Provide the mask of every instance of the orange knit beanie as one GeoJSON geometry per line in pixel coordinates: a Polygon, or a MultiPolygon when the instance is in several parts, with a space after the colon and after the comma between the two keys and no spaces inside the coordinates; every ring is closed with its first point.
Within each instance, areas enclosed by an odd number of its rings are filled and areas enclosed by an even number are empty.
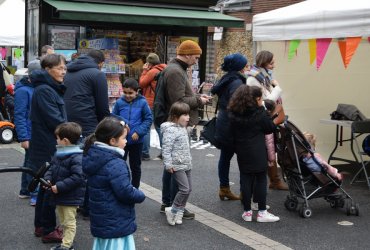
{"type": "Polygon", "coordinates": [[[182,42],[178,48],[177,49],[177,55],[198,55],[202,54],[202,50],[199,45],[195,42],[190,40],[185,40],[187,41],[182,42]]]}

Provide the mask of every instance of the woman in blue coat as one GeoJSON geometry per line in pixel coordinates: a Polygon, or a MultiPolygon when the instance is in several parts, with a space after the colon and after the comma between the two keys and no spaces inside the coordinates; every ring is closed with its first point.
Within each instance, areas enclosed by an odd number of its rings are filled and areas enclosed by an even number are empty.
{"type": "Polygon", "coordinates": [[[231,97],[238,87],[246,84],[246,78],[244,72],[247,65],[247,58],[239,53],[226,56],[222,65],[222,70],[227,72],[213,88],[212,87],[211,93],[217,95],[219,99],[218,102],[218,109],[219,111],[217,117],[215,138],[217,142],[217,147],[221,150],[218,165],[218,173],[220,184],[219,196],[221,200],[227,199],[232,200],[239,200],[238,196],[231,192],[229,184],[229,178],[230,162],[234,154],[233,147],[233,140],[230,128],[227,106],[231,97]]]}

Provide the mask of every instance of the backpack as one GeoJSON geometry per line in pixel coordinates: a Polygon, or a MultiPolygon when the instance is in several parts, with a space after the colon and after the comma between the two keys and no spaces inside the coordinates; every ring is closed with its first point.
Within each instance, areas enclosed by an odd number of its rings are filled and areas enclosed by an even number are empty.
{"type": "Polygon", "coordinates": [[[369,135],[365,137],[362,144],[363,151],[366,153],[370,156],[370,135],[369,135]]]}
{"type": "Polygon", "coordinates": [[[169,108],[165,106],[167,102],[166,93],[166,84],[164,80],[163,74],[163,70],[154,77],[157,82],[155,90],[155,95],[153,105],[153,117],[154,125],[159,128],[161,124],[168,120],[168,114],[169,108]]]}

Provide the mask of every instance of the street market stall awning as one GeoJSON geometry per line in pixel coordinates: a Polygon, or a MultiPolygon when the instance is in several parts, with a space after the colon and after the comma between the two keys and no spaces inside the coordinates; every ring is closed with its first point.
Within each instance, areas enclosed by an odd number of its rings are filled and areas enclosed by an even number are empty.
{"type": "Polygon", "coordinates": [[[267,12],[255,15],[253,18],[253,41],[267,41],[286,40],[301,39],[357,37],[361,36],[365,37],[370,36],[370,0],[308,0],[299,3],[267,12]]]}
{"type": "Polygon", "coordinates": [[[96,21],[122,23],[146,24],[155,25],[188,26],[197,26],[236,27],[244,27],[244,20],[216,12],[193,10],[165,8],[148,7],[121,5],[80,2],[74,2],[51,0],[43,0],[47,3],[56,8],[57,12],[59,12],[59,19],[68,20],[96,21]]]}

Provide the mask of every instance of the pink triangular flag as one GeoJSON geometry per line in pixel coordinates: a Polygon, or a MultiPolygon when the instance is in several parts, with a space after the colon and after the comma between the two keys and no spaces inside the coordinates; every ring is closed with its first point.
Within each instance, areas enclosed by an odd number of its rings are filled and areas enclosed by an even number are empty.
{"type": "Polygon", "coordinates": [[[316,39],[316,67],[318,71],[324,59],[330,44],[332,40],[332,38],[320,38],[316,39]]]}

